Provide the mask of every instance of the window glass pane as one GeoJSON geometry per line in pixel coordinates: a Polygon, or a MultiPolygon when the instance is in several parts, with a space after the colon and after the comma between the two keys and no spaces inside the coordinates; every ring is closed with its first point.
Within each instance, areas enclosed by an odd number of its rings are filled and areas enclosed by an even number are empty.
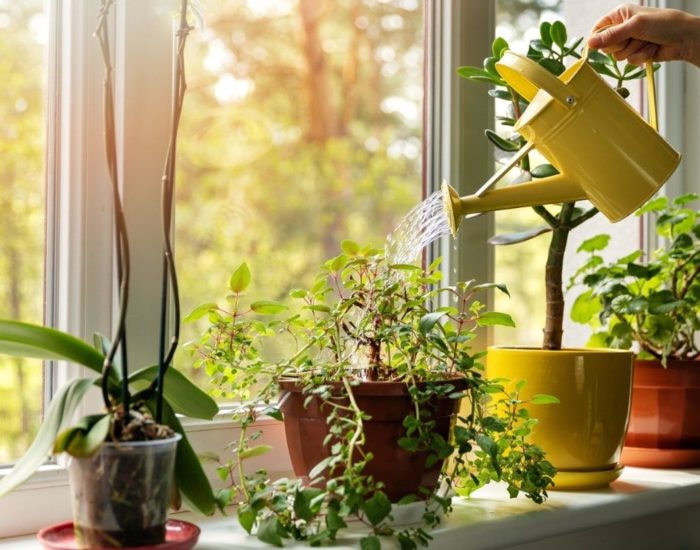
{"type": "MultiPolygon", "coordinates": [[[[0,119],[0,214],[2,220],[0,227],[0,317],[39,323],[43,322],[44,282],[44,204],[45,94],[47,25],[44,0],[1,0],[0,5],[0,119]]],[[[41,362],[0,357],[0,464],[13,461],[24,452],[33,438],[41,418],[43,389],[43,370],[41,362]]]]}
{"type": "MultiPolygon", "coordinates": [[[[516,329],[500,327],[495,327],[494,338],[495,343],[515,342],[519,345],[540,347],[542,343],[542,332],[545,320],[545,298],[544,271],[550,235],[544,235],[525,242],[503,247],[495,247],[495,280],[507,284],[512,298],[496,292],[496,309],[510,312],[517,325],[516,329]],[[522,266],[527,266],[525,274],[522,266]]],[[[552,21],[563,18],[563,0],[497,0],[496,25],[496,36],[502,36],[508,41],[511,48],[520,53],[526,53],[529,41],[539,37],[539,24],[543,21],[552,21]]],[[[519,232],[543,225],[543,221],[531,208],[500,211],[495,214],[496,234],[519,232]]],[[[512,132],[511,128],[493,122],[500,135],[509,137],[512,132]]],[[[506,116],[504,101],[496,101],[496,115],[506,116]]],[[[514,170],[509,176],[511,180],[518,175],[514,170]]],[[[496,161],[504,161],[499,154],[496,161]]],[[[498,162],[494,170],[501,166],[498,162]]]]}
{"type": "MultiPolygon", "coordinates": [[[[339,242],[345,238],[380,246],[397,221],[420,199],[423,78],[423,5],[419,0],[201,0],[205,30],[194,33],[188,46],[188,93],[181,128],[176,219],[176,245],[184,311],[215,298],[223,301],[231,271],[246,260],[254,276],[248,297],[284,300],[291,288],[311,285],[313,274],[322,261],[339,253],[339,242]]],[[[194,336],[201,327],[184,326],[184,341],[194,336]]],[[[183,369],[192,360],[182,354],[178,363],[183,369]]]]}

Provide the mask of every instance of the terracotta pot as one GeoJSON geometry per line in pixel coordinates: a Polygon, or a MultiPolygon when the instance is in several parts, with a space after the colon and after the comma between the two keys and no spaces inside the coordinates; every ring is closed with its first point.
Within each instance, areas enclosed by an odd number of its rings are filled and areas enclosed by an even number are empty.
{"type": "MultiPolygon", "coordinates": [[[[442,465],[441,461],[427,469],[425,465],[427,452],[407,452],[398,445],[397,441],[406,434],[402,423],[406,416],[415,412],[414,405],[408,394],[406,384],[398,382],[363,382],[353,388],[354,397],[359,408],[371,417],[364,425],[366,441],[363,447],[365,452],[371,452],[374,457],[365,468],[364,473],[385,484],[384,491],[392,502],[396,502],[406,495],[417,495],[421,486],[431,492],[436,486],[442,465]]],[[[308,474],[319,462],[330,455],[330,446],[322,444],[329,432],[326,420],[329,410],[318,397],[313,398],[306,409],[304,405],[305,396],[294,382],[283,382],[281,386],[280,407],[284,415],[284,424],[288,448],[295,475],[308,481],[308,474]]],[[[460,399],[445,398],[432,402],[434,409],[433,419],[436,423],[435,431],[447,440],[453,419],[459,408],[460,399]]],[[[462,389],[466,386],[459,380],[449,382],[462,389]]]]}
{"type": "Polygon", "coordinates": [[[510,380],[511,388],[519,379],[527,382],[521,393],[521,398],[527,400],[536,394],[548,394],[559,398],[560,404],[527,406],[531,415],[539,420],[530,440],[545,450],[548,460],[559,470],[554,479],[556,489],[579,490],[605,486],[619,477],[621,470],[620,457],[629,417],[632,377],[633,354],[629,351],[601,349],[575,349],[551,350],[497,347],[488,349],[486,373],[489,378],[505,378],[510,380]]]}
{"type": "Polygon", "coordinates": [[[700,392],[700,361],[669,361],[665,369],[659,361],[636,359],[634,367],[634,376],[631,418],[622,459],[625,464],[644,467],[671,468],[688,468],[700,466],[700,392]]]}

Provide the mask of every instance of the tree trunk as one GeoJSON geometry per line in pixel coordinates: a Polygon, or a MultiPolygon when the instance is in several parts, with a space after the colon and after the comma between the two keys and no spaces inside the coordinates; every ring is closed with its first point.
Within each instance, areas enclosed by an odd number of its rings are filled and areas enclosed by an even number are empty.
{"type": "Polygon", "coordinates": [[[355,114],[357,102],[357,96],[358,92],[357,88],[359,64],[359,55],[360,43],[363,32],[356,23],[361,14],[361,0],[356,0],[351,10],[350,15],[351,23],[353,30],[352,38],[343,71],[342,80],[343,89],[342,96],[342,104],[340,120],[338,131],[339,135],[347,135],[347,129],[355,114]]]}
{"type": "Polygon", "coordinates": [[[319,0],[300,0],[299,5],[303,34],[303,55],[306,62],[305,80],[304,85],[308,110],[308,119],[307,140],[311,142],[322,143],[337,134],[338,122],[332,107],[331,89],[329,81],[329,70],[322,47],[319,30],[324,3],[319,0]]]}
{"type": "Polygon", "coordinates": [[[570,231],[570,220],[573,213],[574,203],[565,203],[558,217],[559,223],[557,227],[553,228],[552,237],[549,248],[545,274],[546,296],[546,319],[544,333],[543,349],[552,350],[560,350],[562,346],[564,310],[564,301],[562,280],[564,256],[570,231]]]}

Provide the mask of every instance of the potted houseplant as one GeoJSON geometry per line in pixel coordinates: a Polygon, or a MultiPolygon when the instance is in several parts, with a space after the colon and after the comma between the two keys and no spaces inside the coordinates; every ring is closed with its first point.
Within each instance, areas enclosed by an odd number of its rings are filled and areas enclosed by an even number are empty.
{"type": "Polygon", "coordinates": [[[672,199],[660,197],[649,202],[636,213],[654,215],[656,231],[663,245],[648,258],[640,250],[612,261],[605,261],[599,253],[607,247],[610,237],[604,234],[595,236],[581,244],[579,251],[587,254],[586,260],[572,279],[572,284],[581,283],[585,289],[578,295],[571,312],[573,321],[590,325],[594,330],[589,345],[636,350],[631,416],[622,456],[625,463],[634,466],[680,468],[700,466],[700,421],[694,406],[700,393],[700,350],[696,339],[700,326],[700,215],[688,205],[699,198],[696,194],[688,194],[672,199]]]}
{"type": "MultiPolygon", "coordinates": [[[[244,293],[251,276],[245,263],[233,273],[227,305],[203,304],[189,315],[191,321],[207,316],[211,324],[198,340],[189,344],[198,365],[206,369],[217,389],[240,403],[235,415],[242,428],[240,439],[233,444],[234,458],[219,465],[221,476],[233,484],[222,492],[223,502],[236,501],[240,525],[263,541],[280,546],[285,538],[305,540],[313,545],[333,540],[350,519],[362,521],[371,531],[361,542],[362,548],[380,548],[380,536],[394,536],[404,549],[429,542],[427,528],[436,525],[451,508],[451,490],[467,493],[492,480],[504,481],[512,497],[522,492],[536,502],[543,502],[554,471],[539,448],[525,441],[535,422],[529,416],[517,389],[507,393],[502,384],[484,378],[479,354],[469,348],[478,326],[513,323],[507,314],[486,311],[475,297],[478,292],[497,285],[460,284],[439,289],[439,260],[424,270],[413,265],[388,263],[381,251],[344,240],[342,254],[326,262],[311,289],[290,292],[300,305],[290,308],[274,301],[245,302],[244,293]],[[246,472],[245,461],[270,449],[252,442],[258,435],[252,425],[261,412],[283,420],[296,479],[270,480],[265,471],[246,472]],[[423,511],[423,525],[401,529],[390,522],[397,508],[411,503],[423,511]],[[274,361],[269,357],[271,344],[287,336],[292,348],[274,361]],[[452,306],[436,307],[441,297],[451,300],[452,306]],[[463,414],[456,414],[461,400],[469,404],[463,414]]],[[[557,401],[540,394],[530,400],[535,404],[557,401]]]]}
{"type": "MultiPolygon", "coordinates": [[[[495,347],[488,351],[488,376],[526,379],[528,383],[524,396],[533,391],[556,395],[562,404],[540,413],[540,424],[533,440],[540,444],[558,471],[555,481],[557,488],[587,488],[605,485],[620,475],[619,459],[628,418],[631,387],[631,354],[602,350],[562,349],[564,302],[562,276],[564,256],[570,232],[597,214],[597,208],[580,209],[574,201],[558,205],[558,211],[543,205],[532,208],[543,219],[544,225],[520,233],[494,236],[489,243],[496,245],[512,245],[546,234],[551,235],[545,272],[546,312],[542,349],[495,347]]],[[[563,78],[572,78],[571,69],[567,70],[564,64],[567,60],[580,60],[585,53],[580,50],[581,39],[569,40],[564,24],[558,21],[553,23],[543,22],[540,28],[540,38],[530,42],[527,57],[555,76],[566,74],[563,78]]],[[[461,77],[494,86],[488,93],[497,99],[508,103],[508,114],[498,118],[505,128],[516,126],[529,102],[507,83],[498,71],[496,64],[510,48],[504,38],[495,38],[491,56],[485,59],[483,67],[462,67],[457,71],[461,77]]],[[[621,69],[612,57],[593,51],[587,53],[587,61],[595,71],[613,79],[615,88],[623,98],[629,94],[624,82],[642,77],[645,69],[628,65],[621,69]]],[[[498,150],[517,154],[528,143],[518,132],[505,138],[492,130],[486,130],[486,136],[498,150]]],[[[535,158],[529,153],[522,156],[518,164],[526,179],[541,178],[558,174],[557,168],[549,164],[531,165],[535,158]]]]}
{"type": "Polygon", "coordinates": [[[184,499],[191,508],[206,514],[212,514],[215,508],[213,491],[176,415],[210,419],[217,413],[216,403],[180,373],[169,367],[177,344],[179,313],[176,278],[170,240],[176,135],[185,87],[183,61],[185,40],[190,29],[188,22],[188,0],[181,0],[173,106],[173,124],[163,179],[164,284],[160,350],[158,364],[129,372],[125,349],[127,332],[125,322],[129,288],[129,245],[118,185],[111,58],[107,27],[112,0],[103,0],[96,32],[105,64],[105,133],[107,161],[113,197],[120,308],[113,339],[95,336],[94,347],[71,335],[54,329],[8,320],[0,320],[0,353],[35,358],[64,360],[76,363],[95,371],[98,375],[71,380],[58,390],[46,412],[44,420],[31,447],[0,484],[0,497],[31,476],[52,452],[68,454],[74,517],[73,533],[80,547],[117,547],[159,544],[165,541],[168,503],[184,499]],[[69,427],[73,416],[88,390],[95,385],[100,388],[105,410],[84,417],[69,427]],[[168,306],[172,302],[173,338],[166,344],[168,306]]]}

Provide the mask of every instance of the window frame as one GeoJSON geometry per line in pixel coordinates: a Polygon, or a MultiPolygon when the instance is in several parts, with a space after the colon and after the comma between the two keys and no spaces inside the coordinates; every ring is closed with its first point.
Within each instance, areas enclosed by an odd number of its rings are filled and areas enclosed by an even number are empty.
{"type": "MultiPolygon", "coordinates": [[[[46,323],[88,339],[94,331],[110,334],[110,321],[116,304],[111,203],[101,132],[102,106],[102,61],[92,38],[100,1],[96,0],[47,0],[51,32],[49,43],[47,186],[47,275],[46,296],[47,300],[46,323]]],[[[144,3],[117,2],[111,33],[115,40],[119,167],[124,181],[139,182],[124,188],[124,205],[132,244],[132,289],[128,327],[140,326],[130,339],[131,364],[136,367],[149,364],[148,341],[156,341],[158,324],[152,320],[159,310],[160,261],[160,229],[158,216],[143,216],[143,211],[159,212],[160,192],[140,182],[160,181],[163,159],[150,157],[134,138],[146,130],[140,120],[120,120],[135,102],[148,103],[150,140],[160,144],[149,149],[166,151],[169,107],[161,98],[169,92],[172,46],[172,30],[161,10],[143,10],[144,3]],[[157,81],[164,87],[143,95],[143,67],[138,64],[145,58],[159,73],[149,70],[149,82],[157,81]],[[146,28],[159,47],[145,49],[139,34],[146,28]]],[[[481,88],[464,85],[455,75],[456,66],[479,65],[488,52],[494,34],[495,10],[494,2],[466,3],[460,0],[424,0],[426,62],[425,69],[423,188],[426,195],[438,190],[444,178],[462,194],[472,192],[489,176],[493,165],[491,148],[481,131],[493,122],[493,104],[481,88]]],[[[33,478],[0,501],[0,538],[35,532],[40,527],[70,518],[67,473],[60,464],[48,464],[33,478]]],[[[486,241],[493,229],[493,214],[469,221],[469,232],[462,231],[455,242],[449,236],[432,246],[429,255],[444,257],[445,281],[476,279],[487,282],[493,278],[493,251],[486,241]]],[[[224,453],[224,446],[235,437],[237,428],[223,409],[214,422],[188,420],[185,424],[195,449],[224,453]]],[[[686,109],[699,109],[690,100],[700,94],[700,76],[689,74],[693,68],[670,67],[661,74],[661,104],[676,105],[680,93],[686,109]]],[[[290,470],[281,422],[262,418],[266,441],[280,451],[263,456],[258,464],[274,472],[290,470]]],[[[662,121],[676,146],[698,142],[698,128],[690,128],[676,111],[661,108],[662,121]]],[[[83,367],[61,363],[47,366],[47,392],[73,377],[86,374],[83,367]]],[[[684,191],[699,190],[700,176],[696,160],[677,180],[684,191]]],[[[86,410],[101,406],[97,391],[85,403],[86,410]]],[[[668,0],[668,4],[684,7],[682,0],[668,0]]],[[[216,479],[213,465],[207,467],[212,479],[216,479]]],[[[486,347],[487,339],[476,344],[486,347]]]]}

